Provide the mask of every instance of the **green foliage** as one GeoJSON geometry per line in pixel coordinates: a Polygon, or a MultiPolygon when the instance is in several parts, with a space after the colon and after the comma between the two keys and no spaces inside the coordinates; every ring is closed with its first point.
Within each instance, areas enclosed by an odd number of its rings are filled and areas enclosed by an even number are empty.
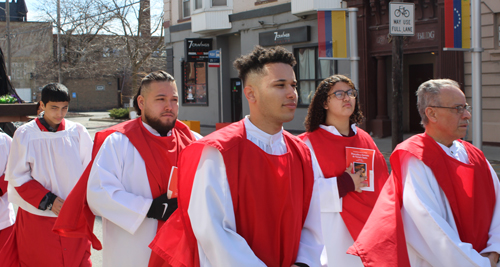
{"type": "Polygon", "coordinates": [[[114,119],[128,119],[129,117],[129,109],[127,108],[113,108],[115,109],[108,110],[109,114],[110,117],[114,119]]]}

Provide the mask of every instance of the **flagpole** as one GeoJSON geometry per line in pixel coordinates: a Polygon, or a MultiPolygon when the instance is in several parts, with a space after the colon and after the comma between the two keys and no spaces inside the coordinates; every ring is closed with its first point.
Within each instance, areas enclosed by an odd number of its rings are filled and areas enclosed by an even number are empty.
{"type": "Polygon", "coordinates": [[[473,110],[472,115],[473,137],[473,145],[482,150],[482,76],[481,78],[482,70],[481,54],[483,50],[481,42],[481,0],[471,0],[471,28],[472,50],[471,54],[472,72],[472,104],[473,110]]]}
{"type": "Polygon", "coordinates": [[[222,123],[224,122],[223,109],[223,87],[222,64],[222,48],[219,48],[220,53],[219,62],[219,84],[220,88],[219,91],[220,97],[219,102],[220,100],[219,107],[219,122],[222,123]]]}
{"type": "Polygon", "coordinates": [[[359,70],[358,66],[360,58],[359,59],[358,52],[357,27],[357,14],[358,8],[348,8],[349,20],[349,35],[350,45],[351,79],[358,91],[360,90],[359,83],[359,70]]]}

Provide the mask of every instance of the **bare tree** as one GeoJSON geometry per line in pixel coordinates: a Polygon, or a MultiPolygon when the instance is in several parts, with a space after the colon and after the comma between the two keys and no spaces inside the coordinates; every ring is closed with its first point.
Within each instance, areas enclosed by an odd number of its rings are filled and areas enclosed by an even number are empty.
{"type": "MultiPolygon", "coordinates": [[[[132,79],[131,86],[133,90],[123,93],[122,97],[131,98],[138,87],[139,72],[144,71],[150,71],[153,65],[158,66],[158,60],[154,60],[154,55],[161,55],[164,47],[163,38],[163,15],[161,14],[155,17],[151,17],[151,11],[150,0],[141,0],[139,5],[134,5],[135,0],[111,0],[112,5],[106,7],[110,10],[114,10],[114,22],[118,22],[120,26],[113,29],[109,28],[108,31],[118,38],[122,39],[120,43],[124,44],[123,50],[126,54],[129,61],[132,79]],[[153,21],[154,27],[150,27],[153,21]],[[127,8],[119,8],[125,6],[127,8]]],[[[161,68],[166,62],[161,62],[161,68]]]]}
{"type": "MultiPolygon", "coordinates": [[[[98,54],[103,48],[104,43],[99,36],[105,33],[107,25],[110,24],[113,18],[113,14],[105,13],[106,10],[100,5],[98,1],[88,0],[61,0],[61,44],[63,52],[62,57],[63,63],[61,67],[63,79],[68,78],[93,78],[103,73],[109,73],[109,70],[102,70],[100,65],[98,54]]],[[[38,9],[44,12],[46,20],[53,22],[56,26],[57,6],[57,0],[40,0],[38,9]]],[[[43,75],[52,79],[57,75],[58,67],[56,61],[58,57],[54,56],[51,60],[53,62],[43,62],[37,70],[37,74],[43,75]]],[[[56,48],[54,54],[57,55],[56,48]]]]}
{"type": "MultiPolygon", "coordinates": [[[[61,30],[63,34],[61,38],[63,50],[63,63],[61,69],[63,79],[70,78],[95,78],[105,76],[116,76],[121,77],[123,82],[132,79],[126,86],[122,86],[122,101],[126,103],[127,99],[131,97],[137,89],[139,72],[162,68],[165,64],[163,57],[163,14],[151,14],[150,0],[61,0],[61,30]]],[[[46,14],[46,19],[52,21],[56,24],[56,0],[40,0],[38,9],[46,14]]],[[[54,56],[51,64],[40,64],[40,68],[37,68],[37,74],[54,78],[57,74],[57,63],[54,56]]],[[[159,0],[154,0],[156,5],[155,11],[163,9],[157,5],[159,0]]]]}

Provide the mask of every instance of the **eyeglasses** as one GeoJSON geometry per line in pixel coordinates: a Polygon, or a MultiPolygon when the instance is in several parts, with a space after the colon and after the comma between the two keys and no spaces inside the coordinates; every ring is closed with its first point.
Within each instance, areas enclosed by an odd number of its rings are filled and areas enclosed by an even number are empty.
{"type": "Polygon", "coordinates": [[[454,109],[459,114],[463,114],[464,110],[466,110],[470,113],[472,113],[472,107],[470,105],[466,104],[464,105],[460,105],[455,107],[451,107],[435,106],[430,106],[428,107],[439,108],[454,109]]]}
{"type": "Polygon", "coordinates": [[[346,91],[340,90],[336,91],[328,95],[328,97],[332,95],[335,95],[336,98],[340,100],[344,99],[346,93],[349,97],[354,98],[358,97],[357,96],[357,90],[355,89],[350,89],[346,91]]]}

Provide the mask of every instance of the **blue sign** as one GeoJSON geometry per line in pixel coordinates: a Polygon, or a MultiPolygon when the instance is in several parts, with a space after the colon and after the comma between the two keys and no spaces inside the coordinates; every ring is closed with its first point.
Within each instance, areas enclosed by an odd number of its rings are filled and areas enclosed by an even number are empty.
{"type": "Polygon", "coordinates": [[[209,51],[209,58],[219,58],[220,60],[220,50],[213,50],[209,51]]]}
{"type": "Polygon", "coordinates": [[[73,92],[72,94],[72,98],[76,98],[77,97],[76,92],[73,92]]]}
{"type": "Polygon", "coordinates": [[[220,50],[212,50],[208,52],[208,66],[211,67],[220,67],[220,50]]]}

